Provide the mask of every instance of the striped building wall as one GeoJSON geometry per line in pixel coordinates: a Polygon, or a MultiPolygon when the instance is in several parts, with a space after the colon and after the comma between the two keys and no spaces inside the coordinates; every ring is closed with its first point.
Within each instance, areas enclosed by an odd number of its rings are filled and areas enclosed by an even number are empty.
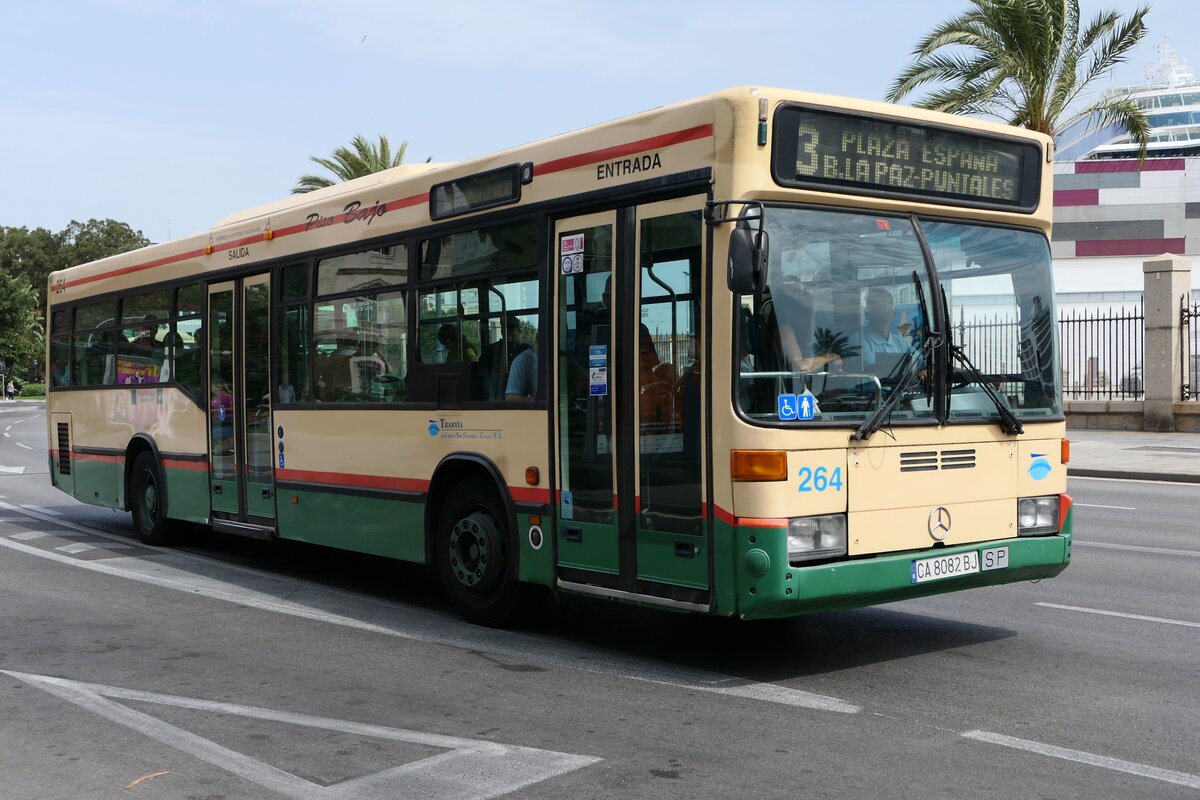
{"type": "MultiPolygon", "coordinates": [[[[1054,186],[1054,225],[1052,252],[1055,260],[1113,257],[1139,257],[1138,264],[1147,257],[1168,253],[1193,256],[1200,254],[1200,157],[1162,159],[1147,159],[1139,168],[1137,160],[1108,160],[1056,163],[1054,186]]],[[[1140,268],[1131,277],[1134,286],[1141,288],[1140,268]]]]}

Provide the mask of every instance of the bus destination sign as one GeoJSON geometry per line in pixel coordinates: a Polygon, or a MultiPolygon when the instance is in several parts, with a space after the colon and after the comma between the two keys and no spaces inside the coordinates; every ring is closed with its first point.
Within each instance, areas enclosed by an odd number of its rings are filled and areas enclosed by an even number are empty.
{"type": "Polygon", "coordinates": [[[988,136],[884,118],[874,118],[786,105],[775,117],[774,175],[780,184],[854,192],[912,197],[941,203],[1004,208],[1032,211],[1037,206],[1040,183],[1040,149],[1034,143],[988,136]]]}
{"type": "Polygon", "coordinates": [[[483,173],[467,176],[448,182],[435,185],[430,189],[430,215],[432,219],[441,219],[519,201],[521,184],[520,165],[509,166],[483,173]]]}

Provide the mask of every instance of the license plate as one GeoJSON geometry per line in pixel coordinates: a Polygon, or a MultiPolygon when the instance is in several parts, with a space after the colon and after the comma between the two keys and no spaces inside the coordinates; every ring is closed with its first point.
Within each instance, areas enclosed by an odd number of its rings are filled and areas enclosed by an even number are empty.
{"type": "Polygon", "coordinates": [[[979,551],[969,551],[961,553],[914,560],[911,567],[911,583],[916,584],[980,572],[979,551]]]}

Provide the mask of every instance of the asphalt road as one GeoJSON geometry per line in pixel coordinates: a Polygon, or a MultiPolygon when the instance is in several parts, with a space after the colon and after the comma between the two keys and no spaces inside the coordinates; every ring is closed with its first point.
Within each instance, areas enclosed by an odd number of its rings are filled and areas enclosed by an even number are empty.
{"type": "Polygon", "coordinates": [[[38,405],[0,405],[0,598],[0,794],[1,798],[223,798],[720,797],[1141,798],[1200,797],[1200,527],[1196,522],[1200,486],[1079,479],[1070,486],[1077,503],[1074,563],[1060,578],[774,623],[741,624],[577,600],[559,600],[525,631],[494,631],[463,624],[447,610],[430,575],[409,565],[309,548],[195,535],[172,551],[143,547],[133,539],[127,515],[77,504],[48,486],[43,413],[38,405]]]}

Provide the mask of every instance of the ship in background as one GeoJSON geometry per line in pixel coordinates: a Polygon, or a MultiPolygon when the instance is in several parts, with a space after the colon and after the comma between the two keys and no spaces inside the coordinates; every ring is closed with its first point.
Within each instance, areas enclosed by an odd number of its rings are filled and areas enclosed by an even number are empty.
{"type": "MultiPolygon", "coordinates": [[[[1200,155],[1200,83],[1185,60],[1180,59],[1170,41],[1164,38],[1157,47],[1157,62],[1146,71],[1146,84],[1110,89],[1108,94],[1132,99],[1146,115],[1151,127],[1147,158],[1175,158],[1200,155]]],[[[1077,161],[1138,158],[1140,148],[1115,124],[1095,128],[1095,118],[1090,116],[1076,121],[1057,136],[1057,159],[1063,161],[1077,161]]]]}

